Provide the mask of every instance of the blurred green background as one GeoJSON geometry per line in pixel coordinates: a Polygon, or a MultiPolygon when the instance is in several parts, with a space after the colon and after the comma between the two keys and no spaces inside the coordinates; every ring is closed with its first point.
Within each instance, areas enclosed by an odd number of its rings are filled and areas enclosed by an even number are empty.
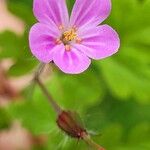
{"type": "MultiPolygon", "coordinates": [[[[60,105],[67,109],[79,112],[83,120],[88,131],[92,133],[93,140],[102,145],[108,150],[150,150],[150,0],[112,0],[112,12],[110,16],[103,24],[106,23],[113,27],[119,33],[121,41],[121,48],[117,54],[109,58],[98,61],[93,61],[91,66],[85,73],[78,75],[67,75],[56,69],[50,74],[50,78],[45,83],[50,92],[60,105]]],[[[47,140],[41,144],[32,144],[32,150],[70,150],[74,149],[81,150],[91,149],[80,140],[79,143],[75,140],[68,137],[58,129],[55,122],[56,117],[47,100],[38,87],[36,87],[33,96],[29,95],[29,91],[33,87],[29,86],[21,91],[21,98],[19,97],[16,102],[12,101],[6,107],[0,107],[0,132],[9,128],[14,120],[19,120],[24,128],[25,128],[34,136],[44,135],[47,140]]],[[[13,60],[13,64],[9,68],[7,72],[7,77],[12,78],[19,78],[27,74],[31,74],[34,70],[39,62],[31,55],[28,45],[28,33],[30,28],[36,21],[32,12],[32,0],[8,0],[7,3],[9,11],[24,21],[26,30],[23,35],[18,35],[10,31],[5,31],[0,34],[0,61],[7,59],[13,60]]],[[[70,10],[71,10],[74,0],[68,0],[68,5],[70,10]]]]}

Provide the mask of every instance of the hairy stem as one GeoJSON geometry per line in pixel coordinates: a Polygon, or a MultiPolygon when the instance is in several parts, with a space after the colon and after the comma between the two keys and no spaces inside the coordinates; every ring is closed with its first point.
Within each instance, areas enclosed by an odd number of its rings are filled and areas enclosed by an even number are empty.
{"type": "Polygon", "coordinates": [[[37,83],[41,89],[43,93],[47,98],[51,105],[58,115],[62,112],[62,109],[60,107],[55,101],[49,93],[45,86],[44,85],[40,80],[39,77],[42,72],[43,72],[45,65],[46,64],[41,63],[39,66],[39,67],[35,73],[34,79],[35,83],[37,83]]]}
{"type": "Polygon", "coordinates": [[[92,147],[96,150],[105,150],[104,148],[97,144],[91,139],[90,135],[86,132],[85,132],[86,130],[81,128],[80,126],[74,119],[76,118],[72,118],[72,117],[68,111],[63,111],[61,108],[52,97],[45,86],[44,85],[39,78],[41,73],[43,72],[45,65],[46,64],[40,64],[39,67],[35,73],[34,79],[34,83],[38,84],[41,89],[43,93],[47,98],[52,107],[55,111],[57,113],[58,117],[57,123],[59,123],[58,126],[66,133],[70,135],[72,135],[72,137],[79,138],[75,135],[78,135],[78,133],[81,129],[83,130],[81,139],[83,139],[88,145],[92,147]],[[76,129],[78,128],[79,130],[76,129]]]}
{"type": "Polygon", "coordinates": [[[83,136],[83,139],[88,145],[92,147],[96,150],[105,150],[105,149],[96,143],[91,139],[90,135],[86,134],[83,136]]]}
{"type": "Polygon", "coordinates": [[[46,65],[43,63],[41,63],[36,71],[34,76],[34,80],[39,79],[39,77],[43,71],[46,65]]]}
{"type": "Polygon", "coordinates": [[[45,96],[46,96],[54,110],[56,111],[58,115],[62,112],[62,110],[58,104],[53,100],[52,96],[51,96],[46,88],[42,82],[38,79],[36,79],[36,81],[39,86],[43,92],[45,96]]]}

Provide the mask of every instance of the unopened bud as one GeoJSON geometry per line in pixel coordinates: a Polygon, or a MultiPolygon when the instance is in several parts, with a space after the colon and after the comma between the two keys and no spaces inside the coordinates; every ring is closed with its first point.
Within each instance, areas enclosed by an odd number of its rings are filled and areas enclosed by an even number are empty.
{"type": "Polygon", "coordinates": [[[106,150],[99,145],[94,142],[91,138],[89,134],[88,134],[81,121],[80,118],[77,113],[69,111],[62,111],[59,115],[57,121],[57,123],[59,127],[63,131],[68,135],[74,138],[81,139],[85,141],[88,145],[92,147],[96,150],[106,150]]]}
{"type": "Polygon", "coordinates": [[[62,113],[60,113],[59,117],[58,115],[57,123],[59,127],[60,128],[67,134],[72,137],[80,139],[82,139],[85,134],[87,134],[86,130],[83,127],[77,119],[77,117],[78,117],[76,113],[69,111],[62,111],[62,113]]]}

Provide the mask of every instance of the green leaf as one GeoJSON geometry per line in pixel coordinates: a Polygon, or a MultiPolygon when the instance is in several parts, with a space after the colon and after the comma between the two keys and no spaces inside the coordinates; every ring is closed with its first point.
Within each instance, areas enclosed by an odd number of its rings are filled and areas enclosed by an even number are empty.
{"type": "Polygon", "coordinates": [[[32,25],[35,21],[35,17],[33,15],[32,9],[32,5],[33,1],[29,0],[20,0],[22,1],[14,0],[9,0],[7,1],[9,10],[15,14],[15,15],[19,17],[25,21],[26,25],[32,25]]]}
{"type": "Polygon", "coordinates": [[[109,86],[109,88],[112,93],[112,95],[116,96],[122,99],[126,99],[130,97],[131,96],[135,96],[139,102],[143,103],[148,102],[150,97],[148,93],[148,89],[150,89],[150,83],[148,79],[144,78],[142,78],[133,72],[128,68],[122,64],[120,62],[120,64],[115,61],[111,59],[107,59],[107,60],[102,61],[100,65],[101,69],[102,69],[105,80],[105,81],[109,86]]]}
{"type": "Polygon", "coordinates": [[[25,74],[30,73],[31,69],[32,71],[33,69],[37,64],[37,62],[33,60],[33,61],[26,59],[28,60],[22,60],[18,59],[16,63],[12,65],[8,71],[8,75],[13,76],[20,76],[25,74]]]}
{"type": "Polygon", "coordinates": [[[11,118],[9,114],[4,108],[0,108],[0,130],[7,128],[10,126],[12,120],[11,119],[11,118]]]}
{"type": "Polygon", "coordinates": [[[9,31],[6,31],[0,34],[0,45],[1,49],[0,54],[0,59],[5,58],[14,58],[19,56],[20,54],[21,41],[20,37],[16,35],[16,34],[9,31]]]}
{"type": "Polygon", "coordinates": [[[48,106],[49,106],[48,103],[46,103],[42,98],[42,103],[38,101],[36,103],[32,101],[27,101],[20,103],[18,103],[14,104],[9,107],[9,111],[12,117],[17,119],[20,120],[24,127],[25,127],[29,130],[34,134],[47,134],[53,130],[55,126],[54,120],[54,114],[48,106]]]}
{"type": "Polygon", "coordinates": [[[134,130],[132,130],[128,140],[129,144],[137,144],[135,143],[141,144],[145,144],[147,141],[147,144],[150,140],[150,123],[148,122],[144,122],[140,124],[139,124],[132,129],[134,130]]]}
{"type": "Polygon", "coordinates": [[[90,70],[80,75],[72,75],[54,74],[49,84],[47,84],[47,86],[50,90],[54,98],[67,108],[73,108],[79,110],[83,110],[88,106],[92,105],[99,101],[101,101],[102,95],[103,97],[103,92],[101,86],[101,82],[98,77],[97,79],[96,73],[95,75],[92,70],[90,70]]]}

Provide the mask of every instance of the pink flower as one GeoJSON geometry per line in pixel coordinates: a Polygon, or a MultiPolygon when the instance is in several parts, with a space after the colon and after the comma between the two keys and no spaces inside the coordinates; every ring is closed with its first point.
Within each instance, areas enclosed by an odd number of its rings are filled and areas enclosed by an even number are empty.
{"type": "Polygon", "coordinates": [[[66,2],[65,0],[34,0],[34,4],[33,9],[35,16],[39,22],[34,25],[31,29],[29,35],[29,41],[31,50],[33,54],[36,58],[42,62],[47,63],[53,61],[63,72],[73,74],[77,74],[82,72],[86,70],[89,66],[91,62],[91,59],[102,59],[111,55],[117,52],[120,45],[120,41],[118,35],[109,25],[103,25],[97,26],[101,23],[109,16],[111,8],[111,0],[76,0],[70,18],[68,12],[66,2]]]}

